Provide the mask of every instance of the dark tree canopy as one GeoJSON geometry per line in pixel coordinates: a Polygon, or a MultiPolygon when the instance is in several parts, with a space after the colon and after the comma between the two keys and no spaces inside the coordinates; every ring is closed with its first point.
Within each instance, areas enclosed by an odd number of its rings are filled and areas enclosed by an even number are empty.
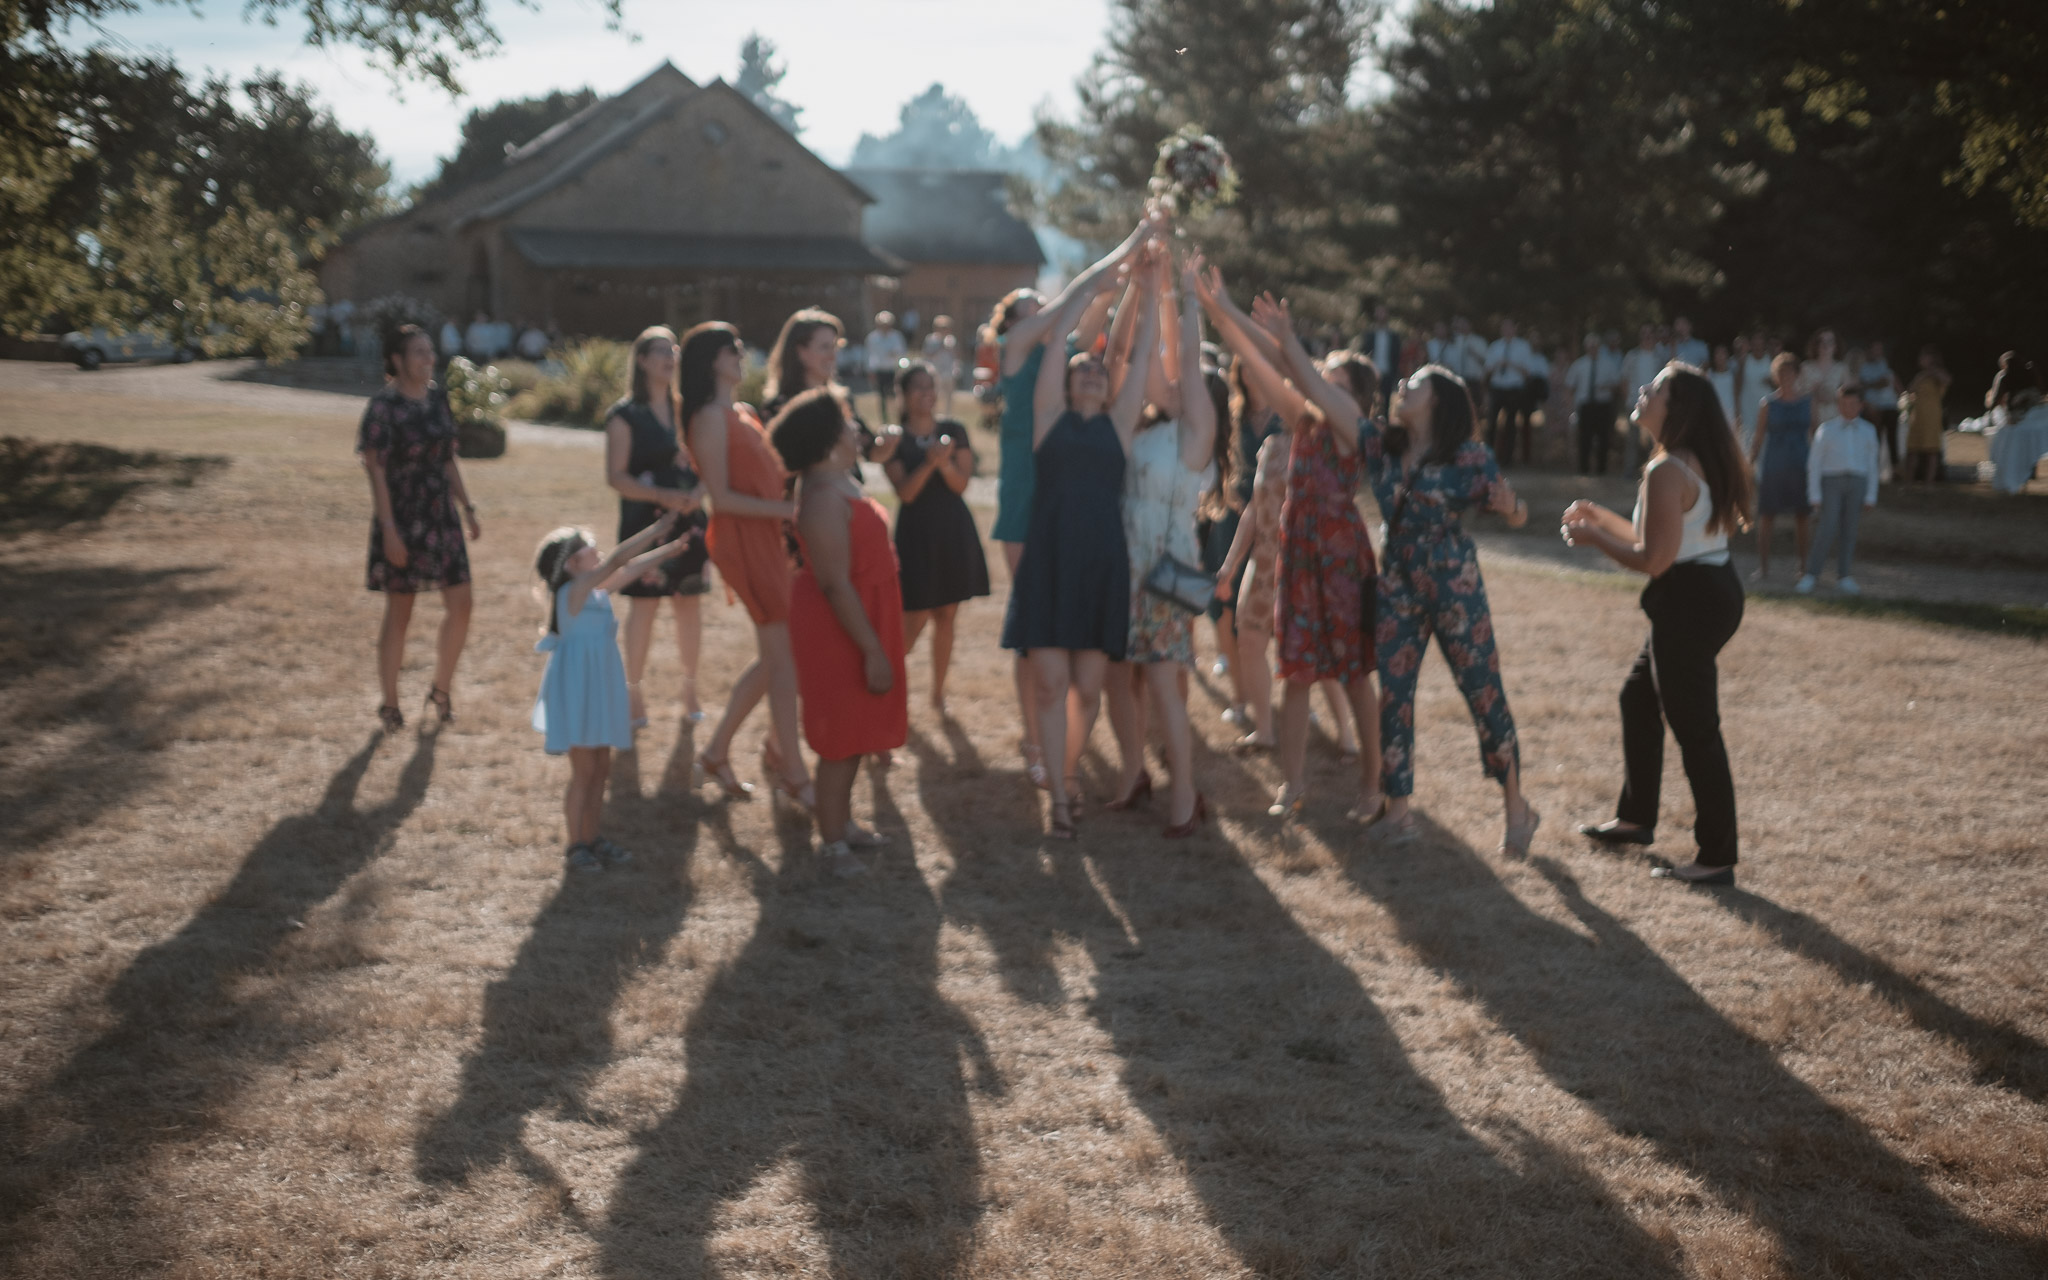
{"type": "Polygon", "coordinates": [[[464,121],[456,154],[442,161],[439,171],[414,193],[416,199],[432,198],[460,188],[500,171],[508,153],[597,101],[597,94],[587,88],[551,92],[544,96],[509,100],[471,110],[464,121]]]}
{"type": "Polygon", "coordinates": [[[758,33],[752,33],[743,42],[741,48],[741,67],[733,85],[793,135],[801,132],[800,115],[803,110],[779,96],[777,90],[787,73],[786,67],[775,63],[776,46],[758,33]]]}

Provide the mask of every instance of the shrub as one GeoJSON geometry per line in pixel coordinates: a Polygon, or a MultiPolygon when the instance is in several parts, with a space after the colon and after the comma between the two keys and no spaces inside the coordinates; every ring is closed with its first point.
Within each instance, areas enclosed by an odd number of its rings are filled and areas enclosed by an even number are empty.
{"type": "Polygon", "coordinates": [[[567,348],[560,357],[562,372],[540,378],[535,387],[514,399],[509,412],[515,417],[595,429],[602,426],[601,414],[628,390],[631,361],[631,344],[603,339],[586,339],[567,348]]]}
{"type": "Polygon", "coordinates": [[[505,407],[511,396],[511,384],[495,366],[479,367],[463,356],[451,359],[442,379],[458,430],[458,455],[464,457],[496,457],[505,453],[507,436],[502,420],[505,407]]]}
{"type": "Polygon", "coordinates": [[[540,364],[518,358],[509,358],[496,363],[497,370],[506,379],[514,396],[534,390],[547,375],[540,364]]]}

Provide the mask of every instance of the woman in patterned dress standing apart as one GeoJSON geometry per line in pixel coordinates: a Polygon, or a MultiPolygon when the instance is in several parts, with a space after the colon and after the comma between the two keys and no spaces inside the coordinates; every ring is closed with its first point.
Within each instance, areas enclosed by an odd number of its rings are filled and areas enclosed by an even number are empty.
{"type": "Polygon", "coordinates": [[[457,461],[457,431],[444,390],[432,383],[435,355],[432,338],[416,325],[404,325],[385,339],[384,350],[386,385],[371,398],[360,424],[357,449],[369,478],[375,513],[369,539],[367,589],[386,593],[385,611],[378,642],[378,671],[383,700],[377,712],[386,731],[403,728],[404,718],[398,703],[398,679],[415,594],[439,589],[444,603],[433,681],[427,700],[444,724],[454,719],[450,693],[454,671],[465,644],[473,601],[464,532],[473,540],[482,534],[457,461]]]}

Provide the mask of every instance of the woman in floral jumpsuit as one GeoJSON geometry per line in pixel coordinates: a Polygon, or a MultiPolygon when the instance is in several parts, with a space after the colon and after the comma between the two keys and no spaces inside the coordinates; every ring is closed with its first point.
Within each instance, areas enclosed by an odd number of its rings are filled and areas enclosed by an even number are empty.
{"type": "Polygon", "coordinates": [[[1424,366],[1404,384],[1387,427],[1361,415],[1360,453],[1386,523],[1378,588],[1376,644],[1381,687],[1381,733],[1384,789],[1389,800],[1384,833],[1394,840],[1413,839],[1415,827],[1408,803],[1413,790],[1414,699],[1421,662],[1433,633],[1478,728],[1482,768],[1504,788],[1508,820],[1502,850],[1525,855],[1541,816],[1520,796],[1517,736],[1502,684],[1494,631],[1474,544],[1460,522],[1464,510],[1478,508],[1504,515],[1512,528],[1527,521],[1527,508],[1499,472],[1493,451],[1473,437],[1475,416],[1464,384],[1441,366],[1424,366]]]}

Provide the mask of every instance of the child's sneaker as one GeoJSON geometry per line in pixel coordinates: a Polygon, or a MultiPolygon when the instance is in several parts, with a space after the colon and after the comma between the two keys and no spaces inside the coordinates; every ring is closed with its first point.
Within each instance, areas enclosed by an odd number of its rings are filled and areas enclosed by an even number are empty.
{"type": "Polygon", "coordinates": [[[1853,596],[1860,595],[1861,587],[1853,577],[1844,577],[1838,580],[1838,590],[1843,594],[1853,596]]]}
{"type": "Polygon", "coordinates": [[[1813,574],[1803,574],[1794,585],[1794,592],[1804,595],[1810,594],[1815,590],[1816,580],[1813,574]]]}
{"type": "Polygon", "coordinates": [[[577,844],[570,847],[566,856],[566,864],[570,870],[580,872],[601,872],[604,868],[604,863],[588,844],[577,844]]]}
{"type": "Polygon", "coordinates": [[[594,853],[608,865],[618,865],[632,861],[632,853],[608,838],[600,836],[590,843],[590,847],[594,853]]]}

